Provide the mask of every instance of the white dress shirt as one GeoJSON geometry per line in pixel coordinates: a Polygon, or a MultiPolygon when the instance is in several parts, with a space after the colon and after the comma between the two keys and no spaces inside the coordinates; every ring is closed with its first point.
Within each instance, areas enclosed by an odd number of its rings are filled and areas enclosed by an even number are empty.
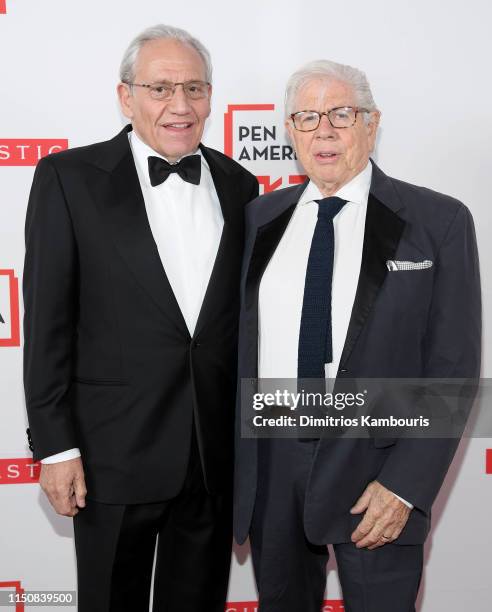
{"type": "MultiPolygon", "coordinates": [[[[298,349],[306,273],[310,249],[318,214],[318,200],[324,198],[317,186],[311,180],[301,196],[288,225],[263,275],[259,291],[259,325],[258,378],[296,379],[298,370],[298,349]]],[[[350,181],[339,189],[334,195],[347,201],[333,221],[335,241],[332,286],[332,335],[333,361],[325,366],[325,377],[331,379],[336,378],[348,328],[360,273],[367,206],[372,174],[372,166],[369,161],[365,168],[350,181]]],[[[403,500],[410,508],[414,506],[403,500]]]]}
{"type": "MultiPolygon", "coordinates": [[[[317,200],[325,198],[311,180],[302,194],[276,250],[265,271],[260,285],[259,298],[259,378],[297,378],[298,364],[298,345],[307,266],[312,239],[317,220],[318,208],[317,200]]],[[[344,344],[357,287],[361,263],[367,203],[373,167],[368,163],[364,170],[345,185],[334,195],[348,201],[333,220],[335,241],[332,287],[332,327],[333,361],[325,366],[326,378],[335,378],[344,344]]]]}
{"type": "MultiPolygon", "coordinates": [[[[155,156],[166,159],[143,142],[133,130],[129,134],[129,140],[134,159],[152,234],[168,279],[191,336],[193,335],[198,317],[217,254],[224,223],[220,203],[214,185],[209,166],[199,150],[197,152],[201,157],[201,176],[199,186],[184,182],[177,173],[170,174],[166,181],[155,187],[151,187],[148,169],[148,156],[155,156]]],[[[41,463],[54,463],[80,457],[80,450],[75,448],[44,458],[41,463]]]]}
{"type": "Polygon", "coordinates": [[[130,132],[130,141],[143,194],[150,225],[163,265],[191,336],[192,337],[216,257],[224,223],[220,204],[208,165],[200,151],[196,151],[201,157],[201,177],[199,186],[184,182],[177,173],[173,173],[160,185],[152,187],[150,183],[147,160],[149,156],[157,156],[163,158],[142,141],[134,132],[130,132]]]}

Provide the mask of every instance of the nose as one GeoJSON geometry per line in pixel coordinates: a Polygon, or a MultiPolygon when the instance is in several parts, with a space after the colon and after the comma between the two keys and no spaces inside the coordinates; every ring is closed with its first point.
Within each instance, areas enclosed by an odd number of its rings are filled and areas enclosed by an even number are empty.
{"type": "Polygon", "coordinates": [[[316,138],[323,139],[329,139],[336,138],[337,134],[337,130],[332,126],[327,116],[328,115],[321,115],[320,123],[316,131],[316,138]]]}
{"type": "Polygon", "coordinates": [[[168,109],[172,112],[179,115],[184,115],[190,113],[190,106],[189,101],[186,95],[182,84],[177,84],[175,87],[174,93],[169,102],[168,103],[168,109]]]}

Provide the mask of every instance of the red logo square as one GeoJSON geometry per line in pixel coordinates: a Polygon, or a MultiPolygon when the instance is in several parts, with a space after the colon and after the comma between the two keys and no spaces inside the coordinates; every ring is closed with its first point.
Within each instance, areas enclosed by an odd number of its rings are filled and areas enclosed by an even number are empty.
{"type": "Polygon", "coordinates": [[[279,128],[275,104],[229,104],[224,115],[224,153],[242,164],[256,176],[262,189],[266,193],[287,185],[294,185],[304,182],[306,176],[298,173],[297,167],[293,161],[294,152],[292,146],[286,143],[282,137],[283,129],[279,128]],[[276,162],[286,159],[290,160],[290,169],[284,176],[285,167],[282,172],[276,162]]]}
{"type": "Polygon", "coordinates": [[[485,467],[486,474],[492,474],[492,448],[490,449],[486,449],[486,469],[485,467]]]}
{"type": "Polygon", "coordinates": [[[13,269],[0,269],[0,347],[5,347],[20,346],[20,330],[19,307],[19,285],[18,280],[13,269]]]}

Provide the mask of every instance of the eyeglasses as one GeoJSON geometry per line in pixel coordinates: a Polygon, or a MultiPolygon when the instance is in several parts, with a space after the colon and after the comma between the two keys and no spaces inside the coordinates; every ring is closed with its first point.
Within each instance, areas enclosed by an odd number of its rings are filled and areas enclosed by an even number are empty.
{"type": "Polygon", "coordinates": [[[290,115],[294,125],[295,129],[304,132],[315,131],[319,126],[322,116],[326,115],[332,127],[340,129],[352,127],[356,122],[358,113],[365,113],[370,111],[364,108],[344,106],[331,109],[326,112],[322,112],[307,110],[297,112],[290,115]]]}
{"type": "Polygon", "coordinates": [[[210,83],[197,80],[191,80],[189,81],[176,83],[165,81],[154,84],[148,84],[132,83],[124,82],[131,87],[142,87],[147,89],[151,98],[159,101],[168,100],[172,98],[178,85],[182,86],[186,97],[192,100],[200,100],[208,97],[210,92],[210,83]]]}

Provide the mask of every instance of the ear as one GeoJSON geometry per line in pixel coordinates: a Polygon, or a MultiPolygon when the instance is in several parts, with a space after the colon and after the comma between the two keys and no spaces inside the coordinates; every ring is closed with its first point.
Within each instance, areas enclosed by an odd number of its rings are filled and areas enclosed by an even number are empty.
{"type": "Polygon", "coordinates": [[[208,110],[207,117],[209,117],[211,112],[211,101],[213,90],[211,83],[209,86],[209,93],[208,102],[209,106],[208,110]]]}
{"type": "Polygon", "coordinates": [[[291,118],[287,118],[284,123],[284,125],[288,135],[291,142],[294,143],[294,138],[293,136],[294,132],[294,128],[292,124],[292,120],[291,118]]]}
{"type": "Polygon", "coordinates": [[[134,114],[133,111],[133,97],[130,91],[130,87],[123,83],[119,83],[117,87],[117,92],[122,112],[127,118],[132,119],[134,114]]]}
{"type": "Polygon", "coordinates": [[[367,133],[368,137],[370,152],[374,149],[376,139],[377,131],[379,126],[381,114],[380,111],[373,111],[370,115],[369,123],[366,126],[367,133]]]}

